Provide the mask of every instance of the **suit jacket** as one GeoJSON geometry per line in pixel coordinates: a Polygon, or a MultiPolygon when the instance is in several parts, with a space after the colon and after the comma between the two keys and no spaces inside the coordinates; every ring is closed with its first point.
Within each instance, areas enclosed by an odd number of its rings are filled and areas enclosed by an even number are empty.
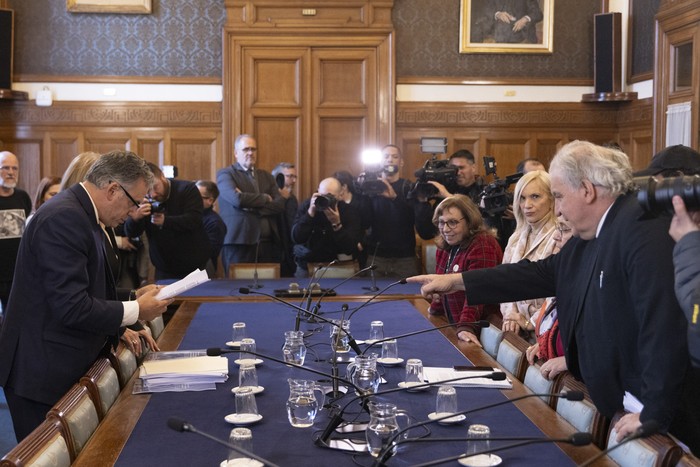
{"type": "Polygon", "coordinates": [[[227,230],[224,245],[237,244],[253,245],[259,241],[261,231],[260,222],[262,217],[270,217],[270,226],[276,239],[280,238],[277,228],[276,216],[284,212],[285,200],[280,194],[275,181],[271,174],[261,169],[255,169],[255,176],[258,186],[257,191],[246,171],[238,162],[217,172],[217,184],[220,191],[219,204],[220,214],[226,224],[227,230]],[[273,200],[268,202],[264,194],[268,194],[273,200]]]}
{"type": "Polygon", "coordinates": [[[673,242],[668,234],[669,218],[645,219],[634,194],[618,197],[609,211],[598,238],[587,241],[576,238],[569,240],[560,253],[537,262],[524,261],[487,270],[472,271],[463,274],[469,304],[511,301],[557,295],[560,328],[568,368],[575,375],[583,379],[597,408],[608,418],[623,407],[623,395],[626,390],[638,397],[644,405],[640,420],[656,420],[664,430],[668,427],[679,404],[688,362],[685,319],[674,296],[672,254],[673,242]]]}
{"type": "Polygon", "coordinates": [[[114,279],[107,263],[102,231],[95,218],[95,211],[87,193],[81,185],[76,185],[54,197],[35,214],[21,241],[13,286],[0,337],[0,385],[12,387],[17,395],[46,404],[54,404],[89,368],[110,338],[117,335],[123,316],[123,306],[116,298],[114,279]]]}

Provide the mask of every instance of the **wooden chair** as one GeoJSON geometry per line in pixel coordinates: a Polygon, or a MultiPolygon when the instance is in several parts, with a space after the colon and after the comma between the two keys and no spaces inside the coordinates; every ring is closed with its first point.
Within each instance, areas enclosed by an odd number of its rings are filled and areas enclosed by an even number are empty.
{"type": "Polygon", "coordinates": [[[112,365],[117,372],[119,379],[120,388],[123,389],[136,370],[137,370],[138,364],[136,357],[121,341],[115,352],[111,352],[108,357],[112,365]]]}
{"type": "Polygon", "coordinates": [[[339,261],[331,266],[326,266],[327,263],[308,263],[308,268],[309,276],[312,276],[316,270],[316,278],[348,278],[359,272],[359,264],[357,260],[350,260],[348,261],[339,261]]]}
{"type": "Polygon", "coordinates": [[[80,384],[76,384],[54,405],[47,415],[47,420],[57,420],[61,423],[71,457],[71,461],[75,460],[99,424],[99,419],[96,406],[86,386],[80,384]]]}
{"type": "Polygon", "coordinates": [[[489,325],[491,326],[481,329],[479,339],[484,351],[486,351],[491,357],[495,359],[498,353],[498,349],[503,339],[504,333],[497,327],[492,324],[489,325]]]}
{"type": "Polygon", "coordinates": [[[280,278],[280,264],[278,263],[252,263],[238,263],[229,265],[229,278],[234,279],[253,279],[256,269],[258,274],[258,279],[276,279],[280,278]]]}
{"type": "Polygon", "coordinates": [[[585,385],[568,372],[561,374],[554,387],[554,392],[569,391],[581,391],[584,395],[583,401],[569,401],[565,399],[555,397],[553,401],[556,412],[579,431],[591,433],[593,439],[593,443],[602,449],[606,447],[606,440],[610,423],[608,419],[598,412],[589,395],[585,385]]]}
{"type": "Polygon", "coordinates": [[[71,455],[61,422],[55,418],[43,422],[24,439],[5,455],[0,461],[0,467],[67,467],[71,465],[72,459],[71,455]]]}
{"type": "Polygon", "coordinates": [[[158,316],[152,320],[147,322],[148,327],[150,328],[153,339],[157,339],[161,335],[163,331],[165,326],[164,321],[162,316],[158,316]]]}
{"type": "MultiPolygon", "coordinates": [[[[656,434],[648,437],[636,439],[625,444],[614,450],[607,455],[622,467],[667,467],[676,466],[678,462],[683,456],[683,449],[669,437],[661,434],[656,434]]],[[[610,430],[607,439],[607,447],[611,447],[616,445],[616,433],[613,427],[618,420],[626,413],[618,412],[613,418],[610,424],[610,430]]]]}
{"type": "Polygon", "coordinates": [[[422,246],[422,250],[421,254],[423,265],[423,272],[426,274],[436,274],[436,255],[437,245],[432,241],[423,241],[422,246]]]}
{"type": "Polygon", "coordinates": [[[526,357],[526,350],[529,345],[528,342],[511,332],[505,332],[503,339],[498,347],[496,358],[497,362],[517,379],[522,382],[526,372],[528,364],[526,357]]]}
{"type": "Polygon", "coordinates": [[[85,375],[81,378],[80,383],[87,388],[96,406],[98,414],[99,420],[103,420],[105,416],[119,395],[121,389],[117,372],[107,358],[99,358],[92,366],[85,375]]]}
{"type": "Polygon", "coordinates": [[[700,467],[700,459],[699,459],[693,455],[688,453],[684,453],[684,454],[678,462],[676,467],[700,467]]]}

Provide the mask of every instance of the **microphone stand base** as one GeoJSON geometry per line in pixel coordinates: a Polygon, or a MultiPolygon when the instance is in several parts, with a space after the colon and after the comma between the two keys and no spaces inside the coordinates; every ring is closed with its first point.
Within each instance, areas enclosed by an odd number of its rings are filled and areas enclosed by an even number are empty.
{"type": "Polygon", "coordinates": [[[379,287],[374,286],[370,286],[368,287],[362,287],[363,290],[367,290],[372,292],[376,292],[380,290],[379,287]]]}
{"type": "Polygon", "coordinates": [[[366,440],[361,437],[355,438],[348,438],[330,439],[325,442],[318,438],[314,441],[317,446],[329,449],[350,452],[356,452],[360,453],[365,452],[369,452],[369,449],[366,440]]]}
{"type": "Polygon", "coordinates": [[[329,363],[349,363],[354,361],[354,357],[349,355],[350,354],[337,354],[334,359],[332,356],[329,360],[329,363]]]}
{"type": "Polygon", "coordinates": [[[250,289],[258,289],[263,288],[263,285],[259,284],[249,284],[248,287],[250,289]]]}

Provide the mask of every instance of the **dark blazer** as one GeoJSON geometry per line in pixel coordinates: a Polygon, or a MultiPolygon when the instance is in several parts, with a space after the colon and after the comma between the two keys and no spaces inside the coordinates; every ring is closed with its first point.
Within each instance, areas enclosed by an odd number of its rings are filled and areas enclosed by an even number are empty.
{"type": "Polygon", "coordinates": [[[284,212],[285,200],[280,194],[274,179],[271,174],[261,169],[255,169],[255,176],[259,187],[257,191],[245,169],[238,162],[217,172],[217,184],[220,191],[219,204],[220,214],[226,224],[227,230],[224,245],[236,244],[251,245],[257,243],[260,237],[260,219],[264,216],[274,217],[270,223],[276,238],[280,238],[277,228],[276,216],[284,212]],[[268,201],[263,194],[268,194],[273,200],[268,201]]]}
{"type": "Polygon", "coordinates": [[[106,260],[102,231],[95,218],[95,211],[87,193],[81,185],[76,185],[56,196],[36,213],[26,230],[20,245],[14,282],[0,337],[0,386],[13,388],[17,395],[49,405],[54,404],[86,372],[105,346],[109,338],[117,335],[123,316],[123,306],[116,298],[114,280],[106,260]]]}
{"type": "Polygon", "coordinates": [[[672,254],[673,242],[668,234],[669,218],[645,219],[634,195],[626,195],[617,199],[609,211],[598,238],[587,242],[576,237],[569,240],[560,253],[534,263],[525,261],[488,270],[469,271],[463,274],[469,303],[504,302],[557,295],[560,329],[569,370],[584,381],[597,408],[608,418],[622,408],[624,390],[631,392],[645,405],[640,420],[656,420],[664,430],[668,427],[681,400],[681,390],[689,363],[686,342],[686,322],[674,295],[672,254]]]}

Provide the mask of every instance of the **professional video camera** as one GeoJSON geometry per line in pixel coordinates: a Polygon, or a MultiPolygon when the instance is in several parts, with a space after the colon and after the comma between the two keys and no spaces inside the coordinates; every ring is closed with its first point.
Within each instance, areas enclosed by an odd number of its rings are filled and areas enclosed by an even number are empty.
{"type": "Polygon", "coordinates": [[[497,165],[494,157],[484,156],[483,159],[486,177],[490,174],[494,174],[494,181],[484,187],[480,196],[480,208],[483,213],[492,217],[500,215],[513,203],[513,197],[512,193],[508,192],[508,187],[512,184],[517,182],[523,175],[522,173],[516,173],[508,176],[504,179],[499,179],[497,172],[497,165]]]}
{"type": "Polygon", "coordinates": [[[417,170],[414,174],[417,179],[407,196],[409,199],[416,198],[423,198],[430,199],[436,197],[439,189],[427,182],[434,181],[445,186],[449,191],[453,191],[456,186],[456,182],[457,168],[450,164],[448,160],[437,160],[435,156],[426,161],[423,167],[417,170]]]}
{"type": "Polygon", "coordinates": [[[365,171],[358,176],[355,185],[356,191],[360,194],[368,196],[376,196],[386,191],[387,187],[382,178],[383,173],[390,175],[397,173],[399,168],[397,166],[389,164],[383,164],[383,157],[381,151],[377,150],[368,150],[362,152],[362,159],[365,171]]]}
{"type": "Polygon", "coordinates": [[[688,210],[696,210],[700,209],[700,176],[694,175],[692,176],[682,176],[659,179],[655,177],[636,177],[634,181],[638,188],[637,196],[639,204],[647,212],[655,216],[659,215],[665,212],[672,215],[674,212],[672,201],[673,196],[679,195],[683,200],[688,210]]]}

